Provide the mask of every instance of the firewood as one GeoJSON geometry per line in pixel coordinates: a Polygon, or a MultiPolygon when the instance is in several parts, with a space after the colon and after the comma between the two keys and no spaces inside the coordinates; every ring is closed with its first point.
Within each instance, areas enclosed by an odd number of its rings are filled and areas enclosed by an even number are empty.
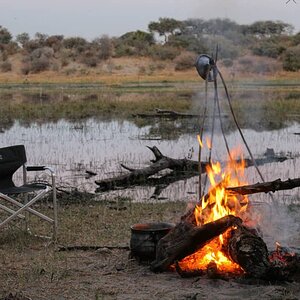
{"type": "Polygon", "coordinates": [[[270,265],[267,246],[254,230],[251,230],[243,226],[237,226],[237,228],[230,231],[227,238],[225,240],[223,250],[230,259],[240,265],[247,275],[249,275],[254,278],[264,278],[269,271],[270,265]]]}
{"type": "Polygon", "coordinates": [[[157,272],[166,270],[176,261],[180,260],[189,255],[197,251],[214,238],[223,233],[229,228],[234,225],[241,224],[241,219],[230,215],[229,215],[212,222],[208,223],[199,227],[194,224],[188,222],[182,221],[178,224],[164,237],[158,242],[155,261],[151,265],[151,270],[157,272]]]}

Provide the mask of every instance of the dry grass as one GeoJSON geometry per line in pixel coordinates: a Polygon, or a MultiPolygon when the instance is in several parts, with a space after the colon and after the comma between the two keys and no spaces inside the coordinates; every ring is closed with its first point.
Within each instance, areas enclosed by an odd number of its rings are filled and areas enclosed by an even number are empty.
{"type": "MultiPolygon", "coordinates": [[[[288,283],[262,285],[258,283],[250,285],[241,284],[237,281],[210,280],[206,278],[198,278],[182,279],[174,272],[155,274],[150,271],[148,266],[141,265],[128,257],[129,252],[125,250],[117,250],[99,249],[95,251],[55,251],[54,246],[45,246],[45,241],[31,236],[12,226],[0,233],[0,300],[11,293],[20,297],[14,300],[37,299],[128,299],[132,300],[151,299],[286,299],[299,299],[300,293],[299,283],[288,283]]],[[[130,237],[130,225],[139,222],[162,221],[177,222],[186,209],[186,204],[182,202],[154,203],[132,203],[127,199],[122,198],[99,203],[91,201],[79,204],[60,205],[59,244],[70,245],[128,245],[130,237]]],[[[38,220],[32,219],[31,226],[36,226],[39,232],[44,232],[46,228],[38,220]]],[[[49,211],[43,205],[42,211],[49,211]]]]}
{"type": "MultiPolygon", "coordinates": [[[[128,57],[114,58],[102,63],[95,68],[87,68],[82,65],[73,63],[57,71],[47,71],[36,74],[22,75],[20,71],[21,66],[20,61],[20,57],[17,56],[12,59],[13,65],[13,72],[0,73],[0,84],[25,83],[57,83],[61,84],[74,83],[82,84],[87,83],[103,83],[108,85],[112,85],[133,82],[187,82],[198,82],[199,78],[194,68],[182,71],[175,71],[175,64],[172,60],[166,61],[158,61],[148,58],[128,57]]],[[[287,80],[299,80],[299,72],[285,72],[279,70],[275,72],[264,72],[259,75],[262,80],[278,80],[284,78],[287,80]]],[[[252,73],[248,70],[237,64],[234,68],[238,80],[253,79],[257,79],[257,72],[252,73]]],[[[222,71],[227,78],[231,77],[233,72],[233,68],[224,68],[221,63],[222,71]]],[[[252,56],[252,59],[259,67],[261,58],[252,56]]]]}
{"type": "MultiPolygon", "coordinates": [[[[101,282],[97,276],[101,276],[100,272],[110,272],[118,263],[127,262],[128,252],[123,250],[109,252],[109,258],[106,262],[107,253],[99,251],[83,252],[57,252],[53,246],[47,247],[45,240],[36,238],[13,226],[4,230],[0,236],[0,299],[9,293],[21,292],[33,299],[60,299],[59,296],[67,297],[62,299],[104,299],[102,298],[95,298],[97,294],[103,294],[101,282]],[[88,288],[90,283],[93,282],[93,288],[88,288]]],[[[61,205],[59,212],[59,226],[58,243],[64,245],[87,245],[108,246],[129,245],[130,235],[130,225],[140,222],[160,221],[175,222],[185,210],[185,204],[177,202],[169,203],[132,203],[127,199],[115,199],[117,200],[98,203],[90,201],[84,204],[61,205]]],[[[35,233],[44,234],[52,228],[31,216],[30,227],[36,228],[35,233]]],[[[50,213],[48,209],[42,208],[38,209],[50,213]]]]}

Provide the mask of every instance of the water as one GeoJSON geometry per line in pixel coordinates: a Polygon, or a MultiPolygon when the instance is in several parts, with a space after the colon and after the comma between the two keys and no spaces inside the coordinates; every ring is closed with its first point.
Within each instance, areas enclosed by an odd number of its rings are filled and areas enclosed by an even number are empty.
{"type": "MultiPolygon", "coordinates": [[[[165,140],[147,140],[143,138],[149,134],[151,127],[147,126],[140,128],[130,121],[118,121],[114,120],[106,121],[88,119],[87,121],[76,123],[61,120],[55,123],[38,124],[34,123],[26,127],[17,122],[8,130],[0,134],[0,143],[2,147],[19,144],[25,144],[27,154],[28,164],[39,164],[52,166],[56,171],[59,185],[76,187],[84,191],[94,192],[97,186],[93,181],[118,175],[122,170],[120,163],[134,168],[138,168],[148,165],[153,155],[146,146],[157,146],[164,155],[176,158],[190,157],[197,161],[198,151],[197,133],[181,134],[173,139],[165,140]],[[87,179],[85,173],[86,169],[96,172],[97,176],[87,179]]],[[[279,178],[283,180],[299,177],[300,161],[299,157],[300,147],[300,136],[293,133],[300,132],[299,124],[295,123],[279,130],[257,132],[250,129],[243,130],[246,139],[255,157],[261,157],[267,148],[273,148],[276,153],[291,154],[294,158],[281,163],[266,164],[260,168],[267,182],[279,178]]],[[[198,177],[172,184],[163,190],[158,198],[166,200],[178,200],[193,201],[197,199],[198,177]]],[[[120,196],[128,196],[138,201],[148,201],[154,193],[154,186],[145,188],[135,188],[99,194],[99,197],[120,196]]],[[[217,132],[215,136],[213,156],[215,160],[225,160],[226,151],[221,133],[217,132]]],[[[282,202],[292,203],[299,200],[299,188],[274,194],[276,199],[282,202]]],[[[236,130],[226,135],[231,147],[243,144],[236,130]]],[[[248,168],[246,172],[249,183],[255,183],[261,181],[254,168],[248,168]]],[[[267,196],[259,194],[254,199],[264,201],[267,196]]],[[[207,150],[203,149],[203,158],[207,158],[207,150]]],[[[20,181],[21,177],[19,173],[16,177],[16,181],[20,181]]],[[[245,158],[249,156],[244,148],[245,158]]],[[[37,178],[38,172],[31,175],[37,178]]]]}

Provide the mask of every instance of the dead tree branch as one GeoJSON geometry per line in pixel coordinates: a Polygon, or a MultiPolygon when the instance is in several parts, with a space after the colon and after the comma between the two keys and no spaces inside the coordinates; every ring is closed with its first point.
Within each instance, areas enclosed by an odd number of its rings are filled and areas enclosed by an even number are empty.
{"type": "Polygon", "coordinates": [[[289,190],[298,187],[300,187],[300,178],[295,178],[297,179],[289,179],[285,181],[283,181],[280,179],[275,180],[270,182],[258,183],[251,185],[242,186],[236,187],[228,187],[227,190],[236,193],[243,195],[250,194],[259,193],[263,193],[273,192],[281,190],[289,190]]]}
{"type": "MultiPolygon", "coordinates": [[[[102,192],[122,188],[127,188],[136,185],[167,185],[175,181],[190,178],[199,174],[199,165],[198,161],[190,160],[185,158],[181,159],[177,159],[165,156],[161,152],[156,146],[152,147],[148,147],[154,155],[155,159],[151,160],[152,165],[139,169],[135,169],[122,164],[120,166],[130,172],[118,176],[94,181],[99,186],[96,192],[102,192]],[[165,169],[173,170],[173,171],[170,177],[162,176],[159,178],[150,177],[165,169]],[[176,175],[179,175],[177,180],[176,179],[176,175]]],[[[287,157],[274,155],[256,159],[256,165],[262,165],[266,163],[281,162],[289,158],[287,157]]],[[[206,173],[206,167],[210,162],[201,162],[201,172],[206,173]]],[[[245,166],[248,167],[253,166],[253,162],[249,159],[245,159],[245,166]]],[[[240,160],[236,161],[240,163],[240,160]]]]}

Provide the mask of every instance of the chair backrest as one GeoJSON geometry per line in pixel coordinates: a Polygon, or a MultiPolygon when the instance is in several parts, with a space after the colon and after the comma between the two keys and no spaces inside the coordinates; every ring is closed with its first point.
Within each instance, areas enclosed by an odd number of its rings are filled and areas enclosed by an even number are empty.
{"type": "Polygon", "coordinates": [[[13,175],[21,166],[27,162],[26,154],[24,145],[16,145],[14,146],[0,148],[0,189],[4,189],[8,188],[13,187],[15,186],[12,179],[13,175]]]}

